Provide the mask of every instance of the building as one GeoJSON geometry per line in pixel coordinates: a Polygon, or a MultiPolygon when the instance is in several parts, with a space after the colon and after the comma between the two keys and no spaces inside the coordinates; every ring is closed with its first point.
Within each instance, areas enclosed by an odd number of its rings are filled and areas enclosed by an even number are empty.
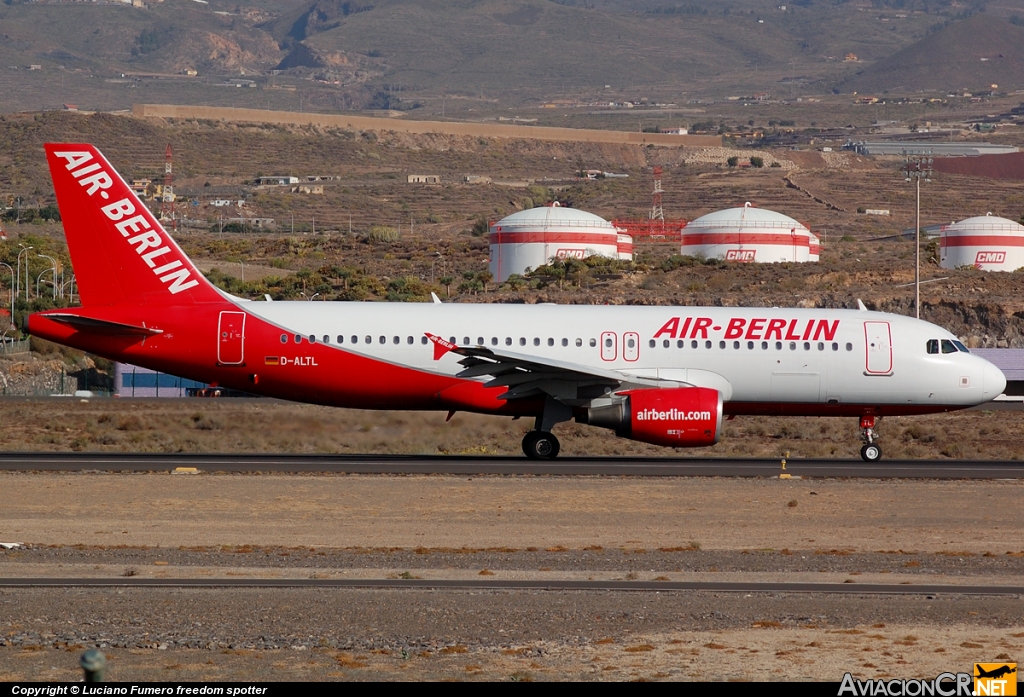
{"type": "Polygon", "coordinates": [[[121,397],[178,397],[195,396],[196,392],[209,386],[207,384],[157,372],[144,368],[122,363],[114,363],[114,394],[121,397]]]}
{"type": "Polygon", "coordinates": [[[407,183],[436,184],[440,184],[440,175],[435,175],[411,174],[407,176],[407,183]]]}
{"type": "Polygon", "coordinates": [[[524,274],[555,259],[581,259],[596,255],[617,259],[627,250],[625,246],[620,250],[619,232],[611,223],[596,215],[576,209],[562,207],[556,204],[517,212],[502,219],[490,227],[490,271],[497,282],[504,282],[511,274],[524,274]]]}
{"type": "Polygon", "coordinates": [[[989,214],[985,216],[972,217],[942,227],[940,233],[940,267],[950,269],[965,266],[972,266],[985,271],[1014,271],[1024,266],[1024,226],[1014,221],[989,214]]]}
{"type": "Polygon", "coordinates": [[[704,258],[718,258],[726,261],[771,263],[784,262],[817,262],[820,254],[820,240],[803,224],[788,216],[770,210],[753,207],[748,201],[744,206],[715,212],[702,216],[686,224],[682,231],[680,254],[704,258]]]}
{"type": "Polygon", "coordinates": [[[985,155],[1014,153],[1018,151],[1018,147],[980,142],[901,141],[868,142],[864,141],[856,142],[850,141],[843,148],[868,156],[881,155],[906,156],[967,157],[985,155]]]}
{"type": "Polygon", "coordinates": [[[294,176],[278,175],[268,176],[259,177],[255,180],[257,185],[274,185],[279,186],[290,185],[299,183],[299,178],[294,176]]]}

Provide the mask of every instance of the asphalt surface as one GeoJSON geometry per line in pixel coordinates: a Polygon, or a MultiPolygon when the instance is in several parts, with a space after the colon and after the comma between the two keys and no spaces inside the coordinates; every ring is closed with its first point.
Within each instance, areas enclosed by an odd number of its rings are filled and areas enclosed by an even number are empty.
{"type": "MultiPolygon", "coordinates": [[[[679,477],[775,477],[784,473],[779,459],[671,458],[562,458],[549,462],[532,461],[522,457],[504,457],[389,455],[295,455],[48,453],[0,453],[0,471],[58,471],[167,472],[182,468],[195,468],[203,472],[240,472],[386,474],[516,475],[679,477]]],[[[867,463],[859,460],[793,459],[786,463],[785,474],[807,477],[953,479],[1024,479],[1024,461],[895,460],[867,463]]]]}
{"type": "Polygon", "coordinates": [[[979,595],[1024,596],[1024,586],[1006,586],[927,584],[916,585],[900,584],[728,582],[700,582],[588,580],[479,580],[373,579],[289,579],[191,578],[171,579],[147,578],[0,578],[0,589],[57,587],[66,588],[318,588],[470,590],[591,591],[630,591],[645,592],[704,591],[742,593],[798,593],[860,595],[866,594],[934,596],[941,595],[979,595]]]}

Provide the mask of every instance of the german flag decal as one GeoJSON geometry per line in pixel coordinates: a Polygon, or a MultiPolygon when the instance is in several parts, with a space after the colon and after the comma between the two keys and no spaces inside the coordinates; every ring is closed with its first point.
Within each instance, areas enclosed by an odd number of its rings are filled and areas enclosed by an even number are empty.
{"type": "Polygon", "coordinates": [[[266,356],[265,359],[265,365],[271,366],[275,366],[280,365],[280,361],[279,357],[275,356],[266,356]]]}

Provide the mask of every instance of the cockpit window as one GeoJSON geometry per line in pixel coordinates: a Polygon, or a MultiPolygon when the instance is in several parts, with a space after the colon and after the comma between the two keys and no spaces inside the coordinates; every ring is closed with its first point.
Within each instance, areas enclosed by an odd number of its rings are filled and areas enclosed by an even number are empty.
{"type": "Polygon", "coordinates": [[[939,341],[936,339],[932,339],[927,341],[927,354],[939,354],[939,341]]]}
{"type": "Polygon", "coordinates": [[[961,342],[954,339],[952,342],[960,352],[970,353],[969,349],[961,342]]]}
{"type": "Polygon", "coordinates": [[[942,355],[957,352],[970,353],[966,346],[961,342],[957,340],[952,340],[944,339],[940,340],[936,339],[927,340],[926,349],[928,354],[936,354],[940,353],[940,347],[942,355]]]}
{"type": "Polygon", "coordinates": [[[941,342],[941,350],[943,354],[953,353],[957,352],[957,348],[952,341],[944,338],[941,342]]]}

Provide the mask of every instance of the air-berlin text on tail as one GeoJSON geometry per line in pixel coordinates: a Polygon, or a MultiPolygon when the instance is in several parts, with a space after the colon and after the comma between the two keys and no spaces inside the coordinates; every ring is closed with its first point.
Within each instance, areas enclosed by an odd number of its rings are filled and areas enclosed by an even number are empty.
{"type": "Polygon", "coordinates": [[[777,340],[826,341],[834,340],[841,320],[778,318],[753,318],[733,317],[723,324],[707,317],[673,317],[654,334],[653,338],[708,339],[710,334],[720,334],[723,339],[777,340]]]}
{"type": "MultiPolygon", "coordinates": [[[[182,260],[177,258],[158,260],[167,255],[176,255],[171,246],[165,243],[159,232],[150,221],[147,210],[137,210],[132,195],[100,208],[147,265],[173,295],[199,284],[182,260]]],[[[87,194],[92,196],[98,192],[101,198],[107,201],[110,197],[109,189],[114,185],[114,179],[88,151],[67,151],[53,153],[65,161],[67,169],[80,185],[87,188],[87,194]]]]}

